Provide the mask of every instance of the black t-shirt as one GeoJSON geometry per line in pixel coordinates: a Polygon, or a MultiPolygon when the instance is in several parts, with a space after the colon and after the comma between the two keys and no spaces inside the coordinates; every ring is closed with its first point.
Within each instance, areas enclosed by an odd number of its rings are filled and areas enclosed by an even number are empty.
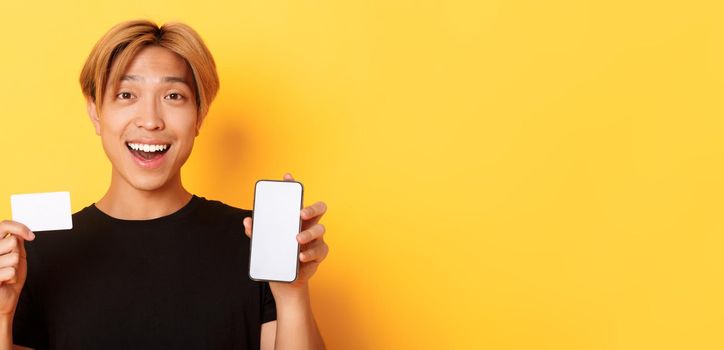
{"type": "Polygon", "coordinates": [[[28,274],[14,317],[13,336],[15,344],[38,349],[259,349],[261,324],[276,319],[276,307],[268,283],[252,281],[248,276],[250,239],[245,235],[242,220],[252,213],[195,195],[183,208],[167,216],[149,220],[125,220],[114,218],[102,212],[93,204],[73,214],[73,230],[38,232],[35,241],[26,242],[28,274]]]}

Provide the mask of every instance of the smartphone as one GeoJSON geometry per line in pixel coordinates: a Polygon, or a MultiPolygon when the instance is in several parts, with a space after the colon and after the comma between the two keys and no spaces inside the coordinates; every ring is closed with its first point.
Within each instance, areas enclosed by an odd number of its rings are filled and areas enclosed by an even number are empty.
{"type": "Polygon", "coordinates": [[[265,281],[293,282],[297,276],[299,260],[299,245],[296,238],[301,229],[301,219],[300,212],[302,208],[303,188],[301,183],[294,181],[258,180],[255,185],[252,231],[250,254],[249,276],[252,280],[265,281]]]}

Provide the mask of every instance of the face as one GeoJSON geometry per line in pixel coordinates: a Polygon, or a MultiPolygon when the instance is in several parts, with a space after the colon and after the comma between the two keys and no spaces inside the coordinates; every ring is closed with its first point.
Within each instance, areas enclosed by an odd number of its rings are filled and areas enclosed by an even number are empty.
{"type": "Polygon", "coordinates": [[[137,53],[124,74],[118,87],[108,86],[103,99],[101,114],[97,116],[95,103],[88,101],[88,112],[95,127],[96,133],[101,137],[104,150],[113,165],[114,176],[140,190],[151,191],[162,188],[180,176],[180,169],[190,155],[194,140],[198,133],[201,119],[197,116],[192,73],[185,60],[168,49],[156,46],[148,46],[137,53]]]}

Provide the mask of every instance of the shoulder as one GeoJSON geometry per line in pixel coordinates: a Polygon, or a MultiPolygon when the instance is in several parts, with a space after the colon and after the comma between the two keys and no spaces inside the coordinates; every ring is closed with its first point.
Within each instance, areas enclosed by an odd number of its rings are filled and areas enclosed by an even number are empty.
{"type": "Polygon", "coordinates": [[[195,200],[197,200],[198,204],[196,212],[201,216],[213,219],[230,220],[242,220],[246,217],[252,216],[252,210],[244,209],[230,205],[219,200],[210,199],[200,196],[196,196],[195,200]]]}
{"type": "MultiPolygon", "coordinates": [[[[240,230],[243,232],[243,220],[247,217],[252,217],[252,211],[234,206],[221,201],[198,196],[195,196],[196,204],[192,214],[189,217],[187,221],[191,224],[210,229],[220,231],[227,231],[236,232],[240,230]]],[[[241,235],[246,239],[246,235],[241,235]]]]}

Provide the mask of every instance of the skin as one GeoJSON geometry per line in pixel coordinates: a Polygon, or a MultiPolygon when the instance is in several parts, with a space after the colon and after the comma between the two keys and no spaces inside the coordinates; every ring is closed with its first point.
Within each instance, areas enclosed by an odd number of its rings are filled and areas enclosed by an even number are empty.
{"type": "MultiPolygon", "coordinates": [[[[87,111],[96,133],[101,139],[104,150],[112,165],[111,183],[105,195],[95,204],[100,210],[113,217],[131,220],[145,220],[168,215],[182,208],[193,196],[183,186],[181,179],[181,168],[190,155],[204,117],[199,115],[195,102],[192,74],[185,60],[169,50],[155,45],[143,49],[136,55],[124,74],[124,78],[118,87],[109,87],[103,97],[102,109],[99,116],[93,99],[87,98],[87,111]],[[171,145],[161,166],[154,169],[143,168],[136,163],[126,145],[126,141],[141,141],[158,140],[171,145]]],[[[277,305],[277,320],[261,325],[261,349],[323,349],[324,345],[311,310],[309,291],[309,280],[327,255],[328,247],[324,241],[325,227],[318,223],[327,210],[324,202],[318,202],[301,210],[302,230],[296,237],[301,246],[299,275],[293,283],[269,282],[277,305]]],[[[0,240],[0,349],[25,349],[11,344],[12,319],[27,272],[24,241],[34,239],[34,234],[21,223],[5,220],[0,223],[0,232],[10,233],[9,237],[0,240]]],[[[245,233],[251,238],[252,219],[244,219],[245,233]]],[[[292,175],[287,173],[283,179],[293,180],[292,175]]]]}

